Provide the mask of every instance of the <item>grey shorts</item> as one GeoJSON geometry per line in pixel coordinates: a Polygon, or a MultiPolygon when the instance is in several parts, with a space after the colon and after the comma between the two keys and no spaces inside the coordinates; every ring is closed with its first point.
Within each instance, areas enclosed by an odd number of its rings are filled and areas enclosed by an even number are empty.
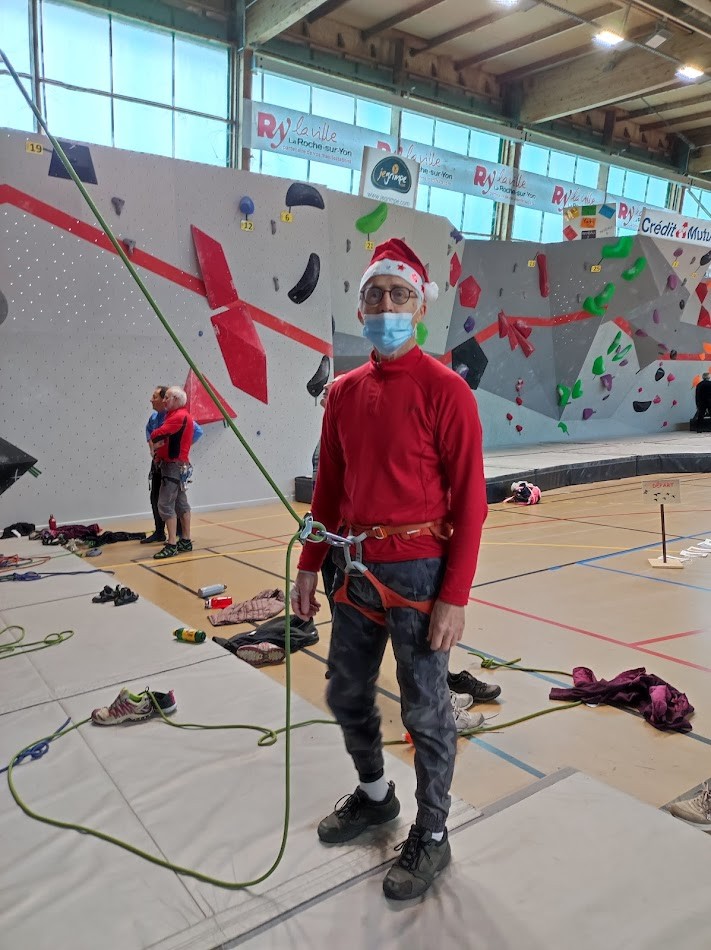
{"type": "Polygon", "coordinates": [[[161,482],[157,505],[159,514],[164,520],[174,517],[179,517],[191,510],[187,497],[187,492],[180,479],[182,463],[161,461],[160,465],[161,477],[161,482]]]}

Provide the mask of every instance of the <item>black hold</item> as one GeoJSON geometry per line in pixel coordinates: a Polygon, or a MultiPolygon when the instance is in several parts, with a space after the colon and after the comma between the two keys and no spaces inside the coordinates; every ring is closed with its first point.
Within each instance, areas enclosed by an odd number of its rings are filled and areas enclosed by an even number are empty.
{"type": "Polygon", "coordinates": [[[694,264],[696,260],[696,256],[693,256],[690,261],[690,265],[692,265],[694,264]]]}
{"type": "Polygon", "coordinates": [[[276,234],[277,226],[276,222],[273,218],[270,222],[272,236],[276,234]]]}
{"type": "Polygon", "coordinates": [[[322,195],[315,187],[309,184],[301,182],[294,182],[288,188],[285,201],[286,206],[290,209],[299,206],[308,206],[323,210],[325,207],[322,195]]]}
{"type": "Polygon", "coordinates": [[[306,385],[307,391],[312,397],[317,398],[323,391],[330,375],[331,365],[330,358],[326,355],[324,355],[315,373],[306,385]]]}
{"type": "Polygon", "coordinates": [[[346,241],[346,253],[350,252],[352,244],[351,239],[347,238],[346,241]]]}
{"type": "Polygon", "coordinates": [[[684,310],[686,301],[682,299],[679,302],[679,308],[682,310],[684,310]]]}
{"type": "Polygon", "coordinates": [[[350,287],[350,283],[348,280],[344,280],[344,292],[348,294],[350,287]]]}
{"type": "Polygon", "coordinates": [[[444,292],[446,293],[450,288],[450,285],[448,281],[446,281],[445,284],[444,292]]]}
{"type": "Polygon", "coordinates": [[[273,278],[273,282],[275,291],[279,292],[279,278],[275,276],[273,278]]]}
{"type": "Polygon", "coordinates": [[[448,244],[447,247],[447,256],[448,258],[451,254],[453,249],[452,246],[453,245],[448,244]]]}
{"type": "Polygon", "coordinates": [[[0,326],[7,317],[9,312],[9,308],[8,301],[1,291],[0,294],[0,326]]]}
{"type": "Polygon", "coordinates": [[[709,250],[701,257],[699,262],[701,266],[707,266],[711,261],[711,250],[709,250]]]}
{"type": "Polygon", "coordinates": [[[503,288],[500,288],[499,291],[499,295],[497,295],[501,298],[503,295],[503,288]]]}
{"type": "Polygon", "coordinates": [[[126,253],[129,258],[133,255],[136,245],[136,241],[132,239],[128,238],[124,238],[120,241],[124,246],[126,253]]]}
{"type": "Polygon", "coordinates": [[[305,269],[301,277],[297,283],[288,293],[289,299],[296,304],[300,304],[306,301],[312,294],[317,286],[320,274],[320,257],[315,253],[311,253],[305,269]]]}
{"type": "Polygon", "coordinates": [[[12,486],[24,474],[35,465],[38,460],[0,437],[0,495],[12,486]]]}
{"type": "Polygon", "coordinates": [[[652,404],[651,400],[647,401],[633,401],[633,407],[634,411],[639,413],[646,412],[652,404]]]}
{"type": "Polygon", "coordinates": [[[450,236],[456,243],[460,243],[463,239],[463,235],[460,231],[454,228],[450,232],[450,236]]]}
{"type": "Polygon", "coordinates": [[[655,381],[659,381],[663,379],[665,375],[665,373],[664,369],[660,366],[661,367],[658,367],[655,373],[655,381]]]}
{"type": "MultiPolygon", "coordinates": [[[[81,181],[86,184],[98,184],[89,147],[68,141],[58,140],[70,164],[81,181]]],[[[52,154],[48,174],[49,176],[69,180],[71,177],[55,150],[52,154]]]]}
{"type": "Polygon", "coordinates": [[[119,197],[112,197],[111,202],[117,215],[120,216],[122,210],[125,203],[125,200],[119,197]]]}
{"type": "Polygon", "coordinates": [[[488,359],[475,337],[473,336],[452,350],[452,365],[457,367],[457,372],[464,377],[461,371],[463,365],[467,370],[466,380],[471,390],[477,390],[488,364],[488,359]]]}
{"type": "Polygon", "coordinates": [[[514,262],[513,265],[512,272],[515,273],[517,269],[517,262],[514,262]]]}
{"type": "Polygon", "coordinates": [[[674,361],[676,359],[678,354],[676,349],[672,349],[669,354],[670,358],[674,361]]]}

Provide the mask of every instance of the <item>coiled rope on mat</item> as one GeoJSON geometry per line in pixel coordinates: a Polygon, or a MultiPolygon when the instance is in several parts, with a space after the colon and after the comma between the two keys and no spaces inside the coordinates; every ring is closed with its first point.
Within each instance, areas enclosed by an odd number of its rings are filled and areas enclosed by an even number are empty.
{"type": "MultiPolygon", "coordinates": [[[[26,815],[45,824],[90,835],[126,850],[156,865],[224,889],[235,890],[258,884],[268,878],[280,864],[286,848],[289,826],[291,782],[291,734],[294,729],[313,724],[336,724],[329,720],[312,720],[291,725],[291,691],[290,608],[288,595],[285,606],[285,726],[278,730],[247,724],[211,725],[172,722],[162,713],[151,693],[152,702],[164,721],[177,728],[200,729],[244,729],[260,732],[259,746],[276,744],[279,735],[284,734],[285,746],[284,814],[281,842],[276,858],[265,872],[252,880],[241,882],[219,880],[196,870],[171,863],[99,830],[42,815],[32,810],[19,795],[14,783],[13,770],[22,759],[32,755],[30,749],[46,745],[69,734],[89,722],[90,718],[59,730],[50,736],[31,744],[13,756],[7,768],[7,782],[14,800],[26,815]]],[[[285,570],[285,592],[290,586],[292,549],[297,541],[322,542],[325,527],[314,521],[310,535],[304,537],[305,523],[282,492],[225,409],[210,384],[188,352],[168,321],[73,168],[60,144],[50,131],[44,119],[24,88],[17,73],[5,53],[0,48],[0,56],[28,106],[53,146],[54,152],[75,184],[116,252],[165,330],[219,411],[227,427],[231,430],[283,505],[298,524],[299,529],[291,539],[287,548],[285,570]]],[[[471,735],[481,732],[496,731],[550,712],[582,704],[572,703],[546,709],[495,727],[481,727],[464,734],[471,735]]],[[[25,644],[25,648],[32,646],[42,650],[63,640],[46,642],[71,631],[65,631],[61,634],[51,634],[43,641],[25,644]]],[[[385,745],[405,744],[405,740],[392,740],[385,745]]],[[[16,648],[17,642],[10,645],[9,656],[16,648]]]]}

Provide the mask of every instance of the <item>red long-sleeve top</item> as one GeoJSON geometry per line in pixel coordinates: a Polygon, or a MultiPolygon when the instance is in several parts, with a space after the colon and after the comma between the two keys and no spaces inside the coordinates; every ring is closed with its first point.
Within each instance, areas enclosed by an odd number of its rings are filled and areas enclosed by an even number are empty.
{"type": "MultiPolygon", "coordinates": [[[[378,361],[373,354],[369,363],[336,380],[329,392],[322,430],[319,464],[312,506],[314,518],[332,532],[342,525],[409,525],[442,519],[450,522],[454,530],[449,542],[427,534],[415,538],[397,537],[364,540],[363,559],[375,562],[398,561],[447,555],[447,565],[439,599],[454,605],[466,605],[475,571],[487,507],[482,450],[482,433],[476,402],[465,380],[417,347],[393,361],[378,361]]],[[[327,552],[326,544],[306,543],[298,563],[301,570],[319,571],[327,552]]]]}
{"type": "Polygon", "coordinates": [[[162,425],[151,433],[151,442],[160,442],[155,449],[155,457],[160,460],[187,463],[192,442],[194,425],[192,417],[186,408],[182,407],[168,412],[162,425]]]}

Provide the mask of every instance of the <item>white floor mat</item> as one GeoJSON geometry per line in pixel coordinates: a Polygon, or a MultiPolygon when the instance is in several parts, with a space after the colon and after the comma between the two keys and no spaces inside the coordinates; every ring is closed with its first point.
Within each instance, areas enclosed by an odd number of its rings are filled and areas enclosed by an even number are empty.
{"type": "Polygon", "coordinates": [[[281,950],[337,946],[345,950],[370,950],[377,947],[402,948],[465,947],[469,950],[563,950],[575,945],[579,950],[597,950],[601,947],[630,950],[667,950],[671,945],[686,950],[707,950],[711,941],[708,914],[708,870],[711,844],[707,837],[647,805],[578,772],[452,835],[453,861],[422,902],[389,903],[382,896],[381,874],[373,874],[283,921],[228,946],[243,946],[251,950],[281,950]]]}

